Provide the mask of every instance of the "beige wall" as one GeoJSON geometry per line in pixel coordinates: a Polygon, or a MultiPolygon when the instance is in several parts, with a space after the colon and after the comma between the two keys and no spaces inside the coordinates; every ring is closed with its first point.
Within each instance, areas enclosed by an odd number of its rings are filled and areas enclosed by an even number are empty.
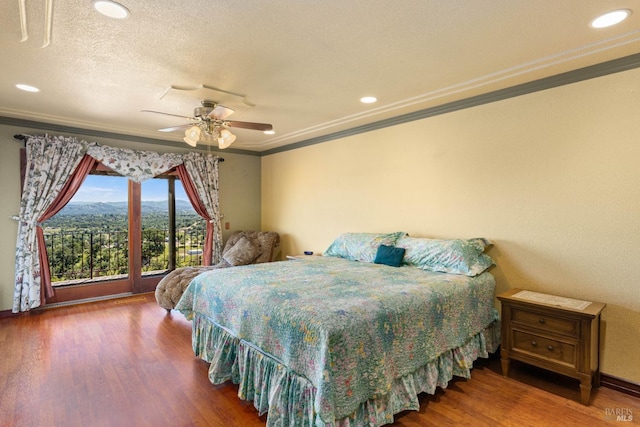
{"type": "Polygon", "coordinates": [[[322,252],[339,233],[349,231],[406,231],[415,236],[452,237],[487,237],[496,242],[490,253],[498,265],[492,270],[497,279],[499,292],[516,287],[607,303],[603,316],[602,372],[640,384],[640,262],[637,257],[640,241],[640,69],[621,73],[282,153],[262,157],[262,228],[281,232],[283,254],[294,254],[306,250],[322,252]]]}
{"type": "MultiPolygon", "coordinates": [[[[13,294],[15,247],[17,232],[17,223],[9,217],[19,213],[20,193],[19,151],[23,144],[12,137],[18,133],[43,134],[43,130],[36,130],[0,125],[0,146],[2,150],[0,157],[0,176],[2,201],[0,208],[0,311],[12,309],[13,294]]],[[[248,229],[254,230],[260,228],[261,209],[260,176],[260,157],[225,152],[221,155],[226,159],[220,166],[220,200],[221,210],[224,215],[223,222],[230,222],[230,229],[223,232],[225,239],[233,230],[248,229]]],[[[187,149],[163,145],[156,145],[101,138],[80,136],[79,138],[118,147],[161,152],[186,152],[187,149]]]]}

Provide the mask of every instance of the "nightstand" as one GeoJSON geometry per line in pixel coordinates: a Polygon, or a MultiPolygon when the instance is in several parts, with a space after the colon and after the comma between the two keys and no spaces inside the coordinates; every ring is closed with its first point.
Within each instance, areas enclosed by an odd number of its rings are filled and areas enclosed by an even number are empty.
{"type": "Polygon", "coordinates": [[[599,355],[600,315],[606,304],[572,299],[518,289],[513,289],[497,296],[502,305],[501,351],[502,372],[504,376],[508,376],[510,360],[518,360],[545,369],[580,380],[581,404],[589,405],[592,384],[598,388],[600,384],[599,355]]]}

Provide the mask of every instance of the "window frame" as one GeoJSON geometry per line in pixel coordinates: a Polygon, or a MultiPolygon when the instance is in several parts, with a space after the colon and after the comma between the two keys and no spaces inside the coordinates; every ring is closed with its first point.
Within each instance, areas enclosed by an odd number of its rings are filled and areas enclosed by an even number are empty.
{"type": "MultiPolygon", "coordinates": [[[[47,305],[81,300],[111,297],[121,294],[134,294],[154,292],[159,281],[170,271],[175,268],[175,245],[170,245],[170,253],[169,268],[164,272],[143,274],[142,267],[142,214],[141,203],[142,191],[141,184],[128,179],[128,245],[129,255],[128,260],[129,266],[128,277],[113,279],[106,278],[82,284],[54,287],[55,295],[46,301],[47,305]]],[[[179,179],[173,169],[153,179],[168,179],[169,183],[168,189],[169,211],[169,230],[170,240],[172,235],[175,243],[175,179],[179,179]]],[[[97,164],[89,174],[122,176],[101,163],[97,164]]]]}

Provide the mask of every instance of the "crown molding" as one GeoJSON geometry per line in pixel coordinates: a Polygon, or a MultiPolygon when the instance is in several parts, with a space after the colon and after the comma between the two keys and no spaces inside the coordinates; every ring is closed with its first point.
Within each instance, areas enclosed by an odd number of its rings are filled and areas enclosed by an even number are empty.
{"type": "Polygon", "coordinates": [[[629,70],[640,67],[640,53],[563,73],[536,80],[530,82],[448,103],[364,125],[318,137],[312,138],[292,144],[260,152],[259,156],[264,156],[279,153],[363,133],[413,121],[436,116],[499,101],[578,82],[629,70]]]}

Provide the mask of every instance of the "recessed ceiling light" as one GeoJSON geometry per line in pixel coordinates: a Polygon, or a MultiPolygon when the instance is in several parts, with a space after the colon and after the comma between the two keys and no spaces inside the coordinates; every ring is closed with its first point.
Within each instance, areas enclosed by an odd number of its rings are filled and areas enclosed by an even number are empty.
{"type": "Polygon", "coordinates": [[[16,84],[16,87],[21,90],[31,92],[39,92],[40,90],[36,87],[24,84],[16,84]]]}
{"type": "Polygon", "coordinates": [[[360,98],[360,102],[367,104],[374,103],[377,101],[377,98],[372,96],[367,96],[360,98]]]}
{"type": "Polygon", "coordinates": [[[95,0],[93,4],[95,9],[100,13],[105,16],[116,19],[123,19],[129,16],[129,10],[122,5],[116,2],[108,0],[95,0]]]}
{"type": "Polygon", "coordinates": [[[275,131],[273,130],[268,130],[263,132],[265,133],[263,134],[270,135],[274,135],[275,133],[275,131]]]}
{"type": "Polygon", "coordinates": [[[612,26],[617,24],[621,22],[627,18],[631,13],[631,11],[627,9],[620,9],[605,14],[600,16],[591,22],[591,26],[594,28],[603,28],[612,26]]]}

